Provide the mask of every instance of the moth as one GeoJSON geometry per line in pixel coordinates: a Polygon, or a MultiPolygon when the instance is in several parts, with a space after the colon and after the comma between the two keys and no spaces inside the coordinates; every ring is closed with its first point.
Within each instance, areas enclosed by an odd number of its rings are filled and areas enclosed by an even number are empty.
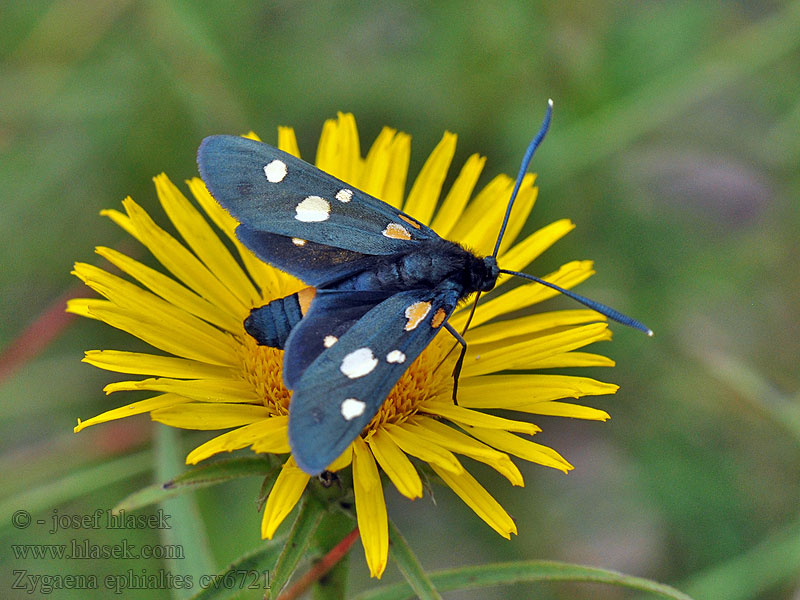
{"type": "Polygon", "coordinates": [[[310,286],[308,290],[254,309],[245,322],[246,330],[261,344],[284,348],[283,379],[291,394],[288,433],[293,456],[300,469],[313,476],[323,472],[353,441],[374,416],[399,378],[442,328],[447,330],[462,347],[454,372],[454,396],[467,342],[448,322],[458,303],[474,293],[491,291],[501,273],[519,276],[552,288],[614,320],[652,334],[644,325],[610,308],[531,275],[500,269],[496,258],[513,203],[533,155],[549,128],[553,108],[550,100],[540,131],[528,145],[492,256],[481,257],[442,237],[413,217],[270,145],[237,136],[218,135],[205,138],[198,149],[198,169],[212,197],[240,223],[235,231],[238,239],[260,259],[295,276],[310,286]]]}

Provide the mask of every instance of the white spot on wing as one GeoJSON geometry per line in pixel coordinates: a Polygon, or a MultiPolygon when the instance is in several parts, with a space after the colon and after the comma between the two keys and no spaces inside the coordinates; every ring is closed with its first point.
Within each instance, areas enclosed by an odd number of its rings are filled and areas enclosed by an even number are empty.
{"type": "Polygon", "coordinates": [[[345,188],[338,191],[335,197],[341,202],[345,203],[350,202],[353,196],[353,191],[345,188]]]}
{"type": "Polygon", "coordinates": [[[330,215],[330,203],[324,198],[317,196],[308,196],[296,206],[296,219],[302,222],[319,222],[327,220],[330,215]]]}
{"type": "Polygon", "coordinates": [[[335,344],[338,340],[339,339],[335,336],[331,335],[326,335],[323,340],[323,343],[326,348],[329,348],[335,344]]]}
{"type": "Polygon", "coordinates": [[[264,167],[264,172],[269,182],[274,183],[279,183],[284,179],[287,173],[287,165],[282,161],[275,159],[264,167]]]}
{"type": "Polygon", "coordinates": [[[341,413],[344,419],[348,421],[360,416],[364,413],[366,406],[365,402],[359,400],[354,398],[346,398],[341,405],[341,413]]]}
{"type": "Polygon", "coordinates": [[[292,242],[294,245],[302,247],[306,244],[306,240],[299,238],[294,237],[296,238],[292,238],[292,242]]]}
{"type": "Polygon", "coordinates": [[[359,378],[373,371],[378,363],[378,359],[375,358],[370,348],[364,347],[356,350],[346,355],[342,361],[340,368],[341,372],[351,379],[359,378]]]}
{"type": "Polygon", "coordinates": [[[393,350],[387,354],[386,359],[388,363],[396,363],[400,364],[405,362],[406,358],[405,354],[399,350],[393,350]]]}

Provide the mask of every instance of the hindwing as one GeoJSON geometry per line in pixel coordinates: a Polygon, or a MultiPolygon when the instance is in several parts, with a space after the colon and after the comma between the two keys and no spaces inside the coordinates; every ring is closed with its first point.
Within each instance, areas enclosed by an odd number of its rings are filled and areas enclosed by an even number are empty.
{"type": "MultiPolygon", "coordinates": [[[[458,292],[449,287],[433,290],[410,290],[391,295],[358,318],[336,341],[315,357],[292,383],[293,393],[290,406],[289,439],[295,461],[305,471],[312,474],[320,473],[343,452],[374,416],[397,381],[438,332],[456,305],[458,292]]],[[[323,316],[338,313],[340,304],[334,301],[325,311],[312,316],[313,308],[294,329],[287,344],[287,355],[296,343],[303,353],[325,339],[325,326],[332,328],[343,322],[344,318],[324,320],[323,316]],[[311,340],[310,330],[318,340],[311,340]]],[[[284,375],[290,372],[286,362],[284,375]]]]}

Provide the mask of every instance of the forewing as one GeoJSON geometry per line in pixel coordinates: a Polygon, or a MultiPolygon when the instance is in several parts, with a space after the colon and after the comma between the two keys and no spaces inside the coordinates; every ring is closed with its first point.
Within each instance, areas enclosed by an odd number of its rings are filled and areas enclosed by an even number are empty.
{"type": "Polygon", "coordinates": [[[333,345],[321,354],[306,368],[294,387],[290,405],[289,438],[295,462],[310,475],[319,473],[341,454],[370,421],[402,374],[439,331],[446,317],[455,307],[457,296],[450,290],[413,290],[398,293],[386,299],[363,316],[333,345]]]}
{"type": "Polygon", "coordinates": [[[198,164],[201,175],[210,193],[234,218],[251,229],[301,239],[365,254],[381,255],[394,253],[408,248],[413,241],[438,237],[432,230],[390,206],[321,171],[308,163],[264,143],[241,137],[220,135],[205,138],[198,151],[198,164]]]}

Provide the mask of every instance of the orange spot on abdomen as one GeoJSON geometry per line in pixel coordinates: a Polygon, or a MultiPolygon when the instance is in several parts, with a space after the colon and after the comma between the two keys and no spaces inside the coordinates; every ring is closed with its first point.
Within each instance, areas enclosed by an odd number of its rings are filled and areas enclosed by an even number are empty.
{"type": "Polygon", "coordinates": [[[301,290],[297,293],[298,297],[298,301],[300,306],[301,312],[304,316],[306,314],[314,297],[316,292],[315,288],[311,287],[308,287],[301,290]]]}

